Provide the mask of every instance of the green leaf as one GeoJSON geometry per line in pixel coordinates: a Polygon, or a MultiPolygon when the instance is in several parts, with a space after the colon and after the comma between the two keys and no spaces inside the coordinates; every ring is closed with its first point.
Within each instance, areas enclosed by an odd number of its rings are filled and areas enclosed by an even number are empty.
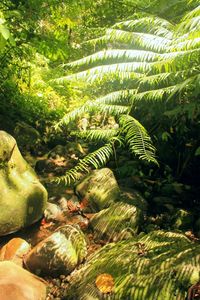
{"type": "Polygon", "coordinates": [[[199,156],[200,154],[200,147],[198,147],[195,152],[195,156],[199,156]]]}
{"type": "Polygon", "coordinates": [[[2,24],[0,26],[0,32],[4,39],[7,40],[9,39],[10,35],[10,33],[8,29],[2,24]]]}

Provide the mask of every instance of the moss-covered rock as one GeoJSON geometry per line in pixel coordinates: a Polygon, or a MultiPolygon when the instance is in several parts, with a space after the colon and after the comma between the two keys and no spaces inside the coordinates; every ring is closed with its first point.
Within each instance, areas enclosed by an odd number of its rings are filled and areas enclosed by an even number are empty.
{"type": "Polygon", "coordinates": [[[143,198],[139,192],[133,189],[129,188],[121,188],[120,186],[121,191],[119,200],[125,203],[127,203],[131,205],[133,205],[140,209],[144,212],[146,212],[148,208],[148,202],[143,198]]]}
{"type": "Polygon", "coordinates": [[[190,286],[200,281],[200,245],[194,244],[182,234],[160,231],[156,231],[145,235],[141,235],[136,238],[133,238],[126,241],[122,241],[115,244],[113,243],[107,245],[95,253],[84,267],[78,271],[74,272],[70,279],[71,286],[66,292],[66,299],[70,300],[91,299],[128,300],[182,300],[186,299],[187,292],[190,286]],[[102,274],[109,274],[113,277],[114,283],[114,288],[112,293],[108,295],[103,294],[95,284],[97,277],[102,274]]]}
{"type": "Polygon", "coordinates": [[[37,144],[41,142],[41,137],[39,132],[34,128],[28,124],[24,122],[18,122],[16,125],[14,132],[14,136],[16,139],[20,149],[22,150],[33,149],[37,144]]]}
{"type": "Polygon", "coordinates": [[[139,210],[136,206],[130,205],[122,202],[118,202],[113,204],[108,208],[101,211],[97,213],[91,218],[90,223],[95,233],[96,238],[101,238],[99,239],[105,238],[109,240],[113,240],[115,241],[130,238],[134,236],[137,232],[140,223],[142,219],[142,214],[140,208],[139,210]]]}
{"type": "Polygon", "coordinates": [[[88,204],[84,211],[91,212],[96,212],[100,210],[108,207],[118,199],[120,198],[120,190],[117,182],[112,171],[106,167],[102,169],[93,171],[80,182],[76,187],[76,194],[82,199],[84,198],[88,203],[88,204]]]}
{"type": "Polygon", "coordinates": [[[11,135],[3,131],[0,131],[0,189],[1,193],[0,202],[0,235],[4,235],[16,231],[37,221],[42,217],[47,201],[47,193],[45,189],[38,179],[34,171],[23,158],[20,153],[15,140],[11,135]]]}
{"type": "Polygon", "coordinates": [[[42,241],[33,248],[24,259],[24,262],[27,268],[38,275],[40,274],[47,275],[51,274],[55,275],[62,274],[68,274],[79,264],[84,260],[87,254],[87,244],[84,235],[78,226],[66,225],[60,227],[51,235],[47,238],[42,241]]]}

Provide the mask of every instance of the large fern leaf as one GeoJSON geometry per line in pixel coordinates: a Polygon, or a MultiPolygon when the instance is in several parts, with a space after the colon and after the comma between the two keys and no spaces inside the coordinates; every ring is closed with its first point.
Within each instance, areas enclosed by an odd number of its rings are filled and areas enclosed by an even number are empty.
{"type": "MultiPolygon", "coordinates": [[[[179,24],[175,25],[168,21],[158,17],[144,13],[135,13],[132,18],[126,21],[119,22],[106,31],[104,36],[90,41],[88,43],[102,45],[104,49],[77,61],[67,64],[72,67],[76,67],[79,71],[73,74],[57,79],[57,83],[64,83],[70,80],[81,80],[86,81],[95,86],[96,81],[100,84],[109,86],[109,92],[107,94],[101,93],[101,96],[90,100],[81,107],[68,114],[59,122],[58,126],[69,123],[79,117],[85,112],[92,114],[96,113],[94,112],[111,114],[119,117],[119,123],[120,127],[116,137],[124,141],[132,152],[140,158],[150,162],[157,163],[155,155],[155,149],[152,145],[151,140],[144,127],[133,117],[129,115],[138,101],[146,103],[146,102],[167,101],[181,96],[190,95],[192,92],[197,90],[200,73],[200,30],[199,26],[200,22],[200,7],[197,0],[178,0],[174,1],[170,0],[169,7],[176,7],[178,2],[185,3],[188,9],[194,9],[184,16],[179,24]],[[110,87],[109,84],[111,81],[117,83],[110,87]]],[[[86,157],[82,164],[80,163],[75,171],[78,172],[84,168],[88,170],[89,163],[95,167],[101,166],[109,155],[103,157],[104,149],[100,156],[91,154],[89,161],[86,157]]],[[[103,128],[98,131],[88,132],[90,138],[98,140],[104,136],[106,141],[106,136],[112,135],[111,131],[103,133],[103,128]]],[[[79,132],[80,135],[85,136],[86,132],[79,132]]],[[[72,169],[70,177],[75,176],[72,169]]],[[[113,151],[108,152],[107,144],[106,148],[107,154],[113,151]]],[[[155,4],[159,2],[155,0],[155,4]]]]}
{"type": "Polygon", "coordinates": [[[145,160],[149,162],[157,163],[157,161],[155,157],[155,149],[152,144],[150,136],[148,135],[146,130],[141,124],[141,123],[132,117],[128,115],[122,115],[119,120],[119,122],[121,126],[121,133],[125,135],[125,141],[128,145],[130,151],[139,156],[140,159],[145,160]]]}
{"type": "Polygon", "coordinates": [[[70,185],[81,178],[84,174],[88,173],[92,168],[96,168],[97,169],[104,166],[111,158],[113,154],[113,144],[111,140],[110,142],[104,145],[104,146],[89,154],[86,157],[79,161],[77,165],[73,168],[66,172],[67,173],[63,176],[56,178],[57,183],[63,182],[67,185],[70,185]]]}

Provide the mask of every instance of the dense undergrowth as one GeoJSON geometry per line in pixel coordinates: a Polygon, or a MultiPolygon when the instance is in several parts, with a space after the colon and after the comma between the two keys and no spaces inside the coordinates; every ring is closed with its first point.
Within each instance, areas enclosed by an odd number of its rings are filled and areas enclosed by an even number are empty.
{"type": "Polygon", "coordinates": [[[1,2],[0,29],[0,59],[1,63],[0,82],[1,101],[0,106],[0,127],[14,134],[17,123],[24,122],[40,131],[40,143],[44,146],[43,153],[56,144],[87,138],[90,144],[90,154],[78,161],[78,165],[59,179],[69,183],[76,179],[80,172],[87,172],[93,167],[97,168],[107,163],[114,169],[119,179],[130,177],[138,179],[142,182],[140,188],[151,199],[152,190],[159,194],[163,185],[182,184],[185,191],[190,185],[194,206],[198,201],[199,153],[199,64],[199,2],[193,0],[144,2],[136,1],[105,1],[91,4],[91,0],[80,1],[32,1],[28,2],[5,0],[1,2]],[[138,157],[153,163],[138,160],[138,157]],[[131,154],[126,154],[129,148],[131,154]],[[154,184],[148,184],[149,179],[154,184]],[[124,157],[128,158],[124,164],[124,157]]]}

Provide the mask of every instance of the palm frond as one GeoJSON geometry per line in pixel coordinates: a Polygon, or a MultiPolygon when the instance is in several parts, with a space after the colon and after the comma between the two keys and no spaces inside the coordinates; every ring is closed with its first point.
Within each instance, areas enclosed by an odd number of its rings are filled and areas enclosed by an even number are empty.
{"type": "Polygon", "coordinates": [[[132,117],[128,115],[123,115],[119,118],[119,122],[121,126],[121,133],[125,135],[125,142],[128,144],[130,151],[139,156],[140,159],[144,160],[158,164],[158,163],[155,157],[155,149],[153,145],[152,144],[150,136],[148,135],[146,130],[141,124],[141,123],[132,117]]]}

